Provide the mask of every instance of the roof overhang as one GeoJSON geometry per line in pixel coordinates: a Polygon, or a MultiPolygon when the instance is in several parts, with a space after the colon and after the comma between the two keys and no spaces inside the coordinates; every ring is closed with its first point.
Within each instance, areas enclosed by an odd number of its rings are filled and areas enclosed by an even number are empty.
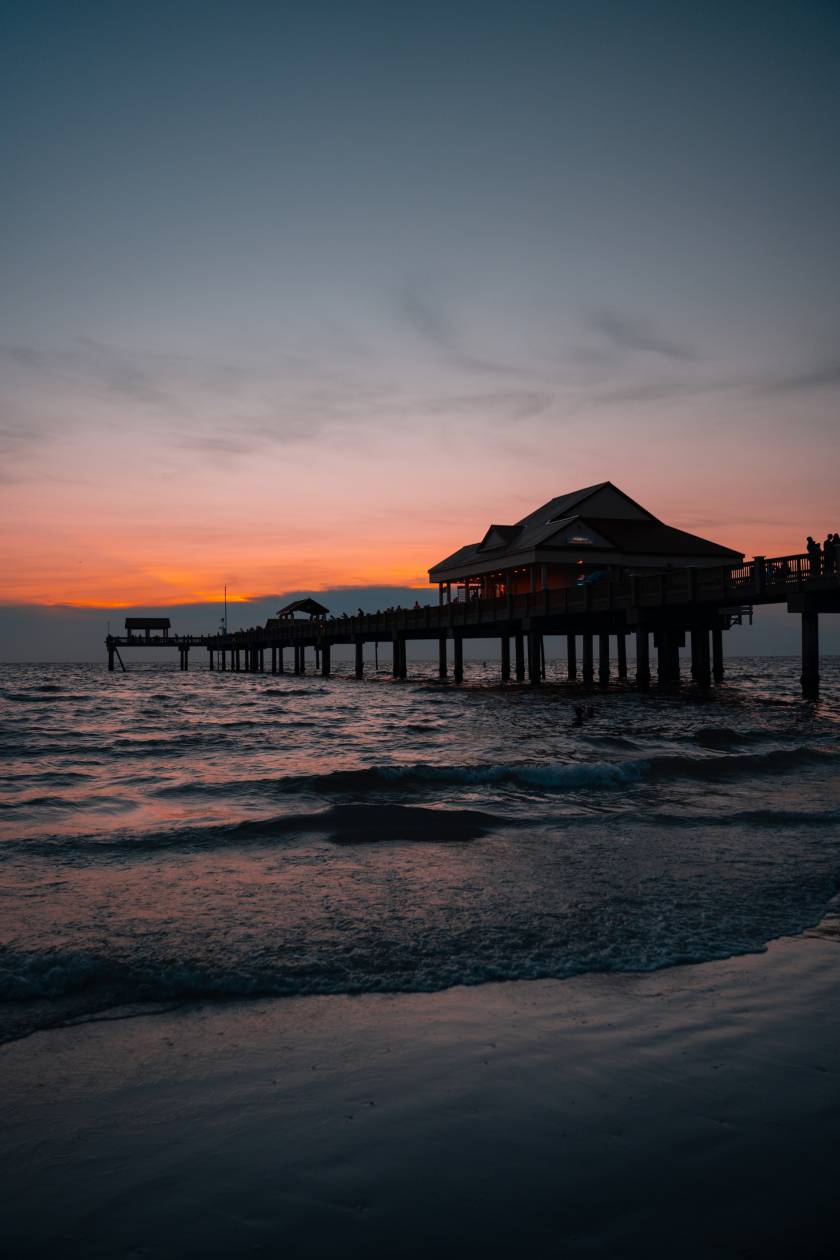
{"type": "Polygon", "coordinates": [[[503,563],[494,568],[491,556],[478,556],[466,563],[446,568],[439,566],[429,571],[429,584],[461,580],[468,577],[486,576],[495,573],[504,573],[514,569],[547,563],[573,565],[581,563],[637,569],[692,568],[711,568],[739,564],[743,558],[743,554],[732,552],[730,556],[709,555],[705,556],[683,555],[634,554],[588,546],[584,547],[540,548],[505,557],[503,563]]]}

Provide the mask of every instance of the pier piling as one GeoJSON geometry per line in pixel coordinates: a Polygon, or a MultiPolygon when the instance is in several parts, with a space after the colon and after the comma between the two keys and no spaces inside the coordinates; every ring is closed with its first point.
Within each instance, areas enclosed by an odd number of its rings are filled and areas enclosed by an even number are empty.
{"type": "Polygon", "coordinates": [[[463,640],[461,635],[457,633],[453,635],[453,676],[456,683],[463,683],[463,640]]]}
{"type": "Polygon", "coordinates": [[[811,699],[818,698],[819,691],[819,617],[817,612],[805,609],[801,614],[801,633],[802,665],[801,684],[803,697],[811,699]]]}
{"type": "Polygon", "coordinates": [[[641,689],[649,689],[650,681],[649,631],[647,626],[643,626],[636,629],[636,684],[641,689]]]}
{"type": "Polygon", "coordinates": [[[593,635],[589,632],[584,632],[582,636],[582,681],[585,687],[590,687],[593,685],[594,677],[593,635]]]}
{"type": "Polygon", "coordinates": [[[723,632],[721,626],[715,626],[712,630],[712,669],[714,682],[718,684],[722,682],[724,678],[723,643],[723,632]]]}
{"type": "Polygon", "coordinates": [[[517,632],[514,637],[515,657],[515,674],[517,682],[523,682],[525,677],[525,665],[524,636],[522,632],[517,632]]]}
{"type": "Polygon", "coordinates": [[[622,630],[617,635],[617,667],[619,680],[626,681],[628,676],[627,658],[626,635],[622,630]]]}
{"type": "Polygon", "coordinates": [[[610,679],[610,656],[609,641],[610,637],[608,633],[601,632],[599,635],[599,667],[598,671],[599,685],[604,687],[608,686],[610,679]]]}
{"type": "Polygon", "coordinates": [[[566,636],[567,656],[567,677],[569,681],[575,681],[577,677],[576,637],[573,633],[566,636]]]}

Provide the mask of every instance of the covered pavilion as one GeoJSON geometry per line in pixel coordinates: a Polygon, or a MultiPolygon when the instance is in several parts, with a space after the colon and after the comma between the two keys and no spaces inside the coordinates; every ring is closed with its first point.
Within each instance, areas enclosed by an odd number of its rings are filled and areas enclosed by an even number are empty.
{"type": "Polygon", "coordinates": [[[607,481],[554,498],[513,525],[491,524],[481,541],[462,547],[429,570],[429,582],[438,585],[440,603],[512,595],[547,589],[560,589],[605,578],[666,568],[707,567],[742,563],[743,553],[665,524],[612,483],[607,481]]]}

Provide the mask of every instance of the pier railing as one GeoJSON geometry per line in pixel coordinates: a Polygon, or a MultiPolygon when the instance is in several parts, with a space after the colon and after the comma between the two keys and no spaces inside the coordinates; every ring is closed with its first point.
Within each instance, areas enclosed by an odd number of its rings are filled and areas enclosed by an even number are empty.
{"type": "Polygon", "coordinates": [[[718,568],[679,568],[604,580],[593,584],[545,590],[410,609],[395,608],[370,614],[332,618],[314,622],[289,621],[268,631],[240,632],[241,641],[249,642],[257,632],[264,642],[290,642],[300,638],[320,637],[327,639],[417,631],[421,633],[470,626],[476,627],[542,617],[584,616],[589,613],[625,612],[629,609],[698,604],[741,607],[746,602],[781,602],[793,588],[801,588],[824,575],[808,554],[769,558],[759,557],[745,564],[718,568]]]}
{"type": "Polygon", "coordinates": [[[745,564],[713,568],[691,567],[622,576],[581,585],[412,608],[392,608],[371,613],[297,621],[290,619],[273,625],[228,633],[108,636],[114,646],[230,647],[305,642],[351,641],[360,638],[386,638],[393,634],[429,636],[464,627],[485,628],[545,618],[586,618],[588,614],[623,613],[628,611],[683,606],[713,606],[722,610],[740,608],[745,604],[783,602],[794,589],[833,587],[839,582],[836,570],[828,570],[820,557],[803,553],[779,557],[756,557],[745,564]]]}

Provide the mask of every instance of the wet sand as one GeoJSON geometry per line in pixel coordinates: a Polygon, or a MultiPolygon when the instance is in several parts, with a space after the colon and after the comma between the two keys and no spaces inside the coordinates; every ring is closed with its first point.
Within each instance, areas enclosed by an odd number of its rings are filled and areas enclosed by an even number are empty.
{"type": "Polygon", "coordinates": [[[261,1254],[295,1257],[444,1255],[813,1257],[835,1255],[840,1227],[840,943],[834,919],[813,933],[776,942],[763,954],[639,975],[591,975],[565,981],[508,983],[426,994],[276,999],[144,1013],[117,1011],[95,1022],[39,1033],[0,1050],[2,1233],[6,1255],[213,1257],[261,1254]]]}

